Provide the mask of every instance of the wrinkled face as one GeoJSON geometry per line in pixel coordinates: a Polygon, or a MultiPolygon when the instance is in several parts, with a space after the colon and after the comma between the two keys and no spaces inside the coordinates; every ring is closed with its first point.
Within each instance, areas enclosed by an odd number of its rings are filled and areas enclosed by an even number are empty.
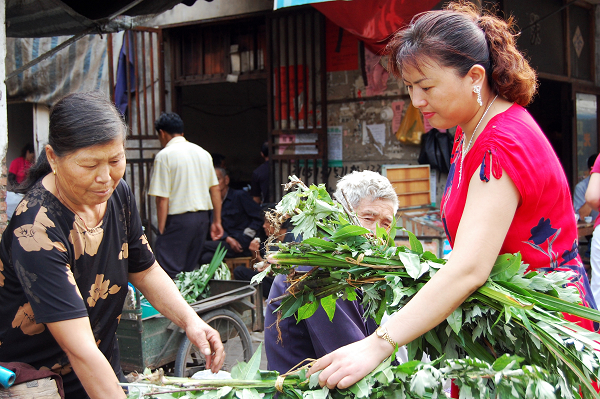
{"type": "Polygon", "coordinates": [[[440,129],[447,129],[464,123],[470,120],[477,111],[477,104],[474,100],[473,87],[469,75],[460,78],[454,69],[440,66],[428,59],[420,64],[420,71],[416,68],[408,66],[402,71],[402,79],[408,90],[413,106],[421,111],[423,115],[433,127],[440,129]]]}
{"type": "Polygon", "coordinates": [[[359,202],[358,206],[354,209],[359,219],[362,226],[373,232],[376,230],[376,225],[378,225],[389,232],[394,219],[394,207],[391,201],[383,199],[364,198],[359,202]]]}
{"type": "Polygon", "coordinates": [[[228,190],[229,180],[229,176],[225,175],[219,170],[218,169],[215,171],[218,179],[219,185],[219,190],[223,193],[228,190]]]}
{"type": "Polygon", "coordinates": [[[107,201],[123,176],[126,168],[126,160],[124,148],[124,140],[119,138],[105,144],[84,148],[60,158],[51,151],[47,152],[50,164],[56,172],[56,179],[61,195],[75,204],[96,205],[107,201]]]}

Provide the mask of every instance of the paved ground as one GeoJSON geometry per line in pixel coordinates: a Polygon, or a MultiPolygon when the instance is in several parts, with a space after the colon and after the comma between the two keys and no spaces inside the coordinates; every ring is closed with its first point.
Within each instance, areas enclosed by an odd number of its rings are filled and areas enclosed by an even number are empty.
{"type": "Polygon", "coordinates": [[[260,369],[263,370],[267,370],[267,359],[265,351],[264,340],[264,332],[260,331],[262,332],[252,332],[251,334],[252,340],[253,350],[256,351],[260,343],[263,343],[262,347],[261,356],[261,362],[260,369]]]}

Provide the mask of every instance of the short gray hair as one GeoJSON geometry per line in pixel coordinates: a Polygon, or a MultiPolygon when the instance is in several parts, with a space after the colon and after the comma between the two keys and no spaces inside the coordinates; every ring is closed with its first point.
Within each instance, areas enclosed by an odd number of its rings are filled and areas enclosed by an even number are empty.
{"type": "Polygon", "coordinates": [[[226,169],[219,167],[214,167],[216,173],[218,170],[221,174],[223,178],[229,175],[228,174],[228,173],[226,169]]]}
{"type": "Polygon", "coordinates": [[[363,199],[368,198],[375,200],[379,199],[384,200],[391,201],[394,209],[394,214],[398,209],[398,197],[393,187],[387,178],[375,172],[364,170],[366,171],[355,171],[345,176],[338,181],[334,197],[339,201],[346,204],[344,195],[352,207],[356,208],[363,199]],[[342,195],[342,189],[344,194],[342,195]]]}

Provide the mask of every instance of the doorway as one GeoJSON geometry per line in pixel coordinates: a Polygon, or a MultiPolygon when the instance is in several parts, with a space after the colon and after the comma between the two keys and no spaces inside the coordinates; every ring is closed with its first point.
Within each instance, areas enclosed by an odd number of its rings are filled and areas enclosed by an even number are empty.
{"type": "Polygon", "coordinates": [[[534,118],[541,128],[550,142],[565,172],[570,187],[574,188],[574,183],[572,125],[572,114],[573,104],[571,98],[571,86],[569,83],[556,81],[547,79],[539,79],[539,89],[532,103],[528,106],[528,110],[534,118]]]}
{"type": "Polygon", "coordinates": [[[268,127],[267,122],[267,83],[265,79],[240,80],[236,83],[225,82],[200,84],[180,87],[180,100],[178,107],[185,126],[185,135],[188,140],[197,144],[212,154],[214,160],[216,154],[223,156],[224,167],[229,171],[231,181],[230,186],[239,190],[250,185],[252,173],[263,161],[260,152],[262,144],[267,140],[268,127]]]}

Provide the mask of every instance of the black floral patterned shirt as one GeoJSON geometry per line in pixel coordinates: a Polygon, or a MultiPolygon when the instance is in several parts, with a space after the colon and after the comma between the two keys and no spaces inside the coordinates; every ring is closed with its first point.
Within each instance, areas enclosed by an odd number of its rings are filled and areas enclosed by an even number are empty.
{"type": "Polygon", "coordinates": [[[37,368],[48,368],[62,375],[67,399],[87,397],[65,354],[44,324],[88,316],[98,347],[117,371],[117,357],[113,350],[115,346],[115,334],[121,315],[123,304],[127,293],[128,273],[142,272],[152,266],[155,259],[142,228],[136,204],[129,186],[122,180],[108,201],[105,214],[99,225],[88,230],[80,219],[43,186],[40,179],[19,204],[0,242],[0,361],[6,362],[17,361],[27,363],[37,368]]]}

